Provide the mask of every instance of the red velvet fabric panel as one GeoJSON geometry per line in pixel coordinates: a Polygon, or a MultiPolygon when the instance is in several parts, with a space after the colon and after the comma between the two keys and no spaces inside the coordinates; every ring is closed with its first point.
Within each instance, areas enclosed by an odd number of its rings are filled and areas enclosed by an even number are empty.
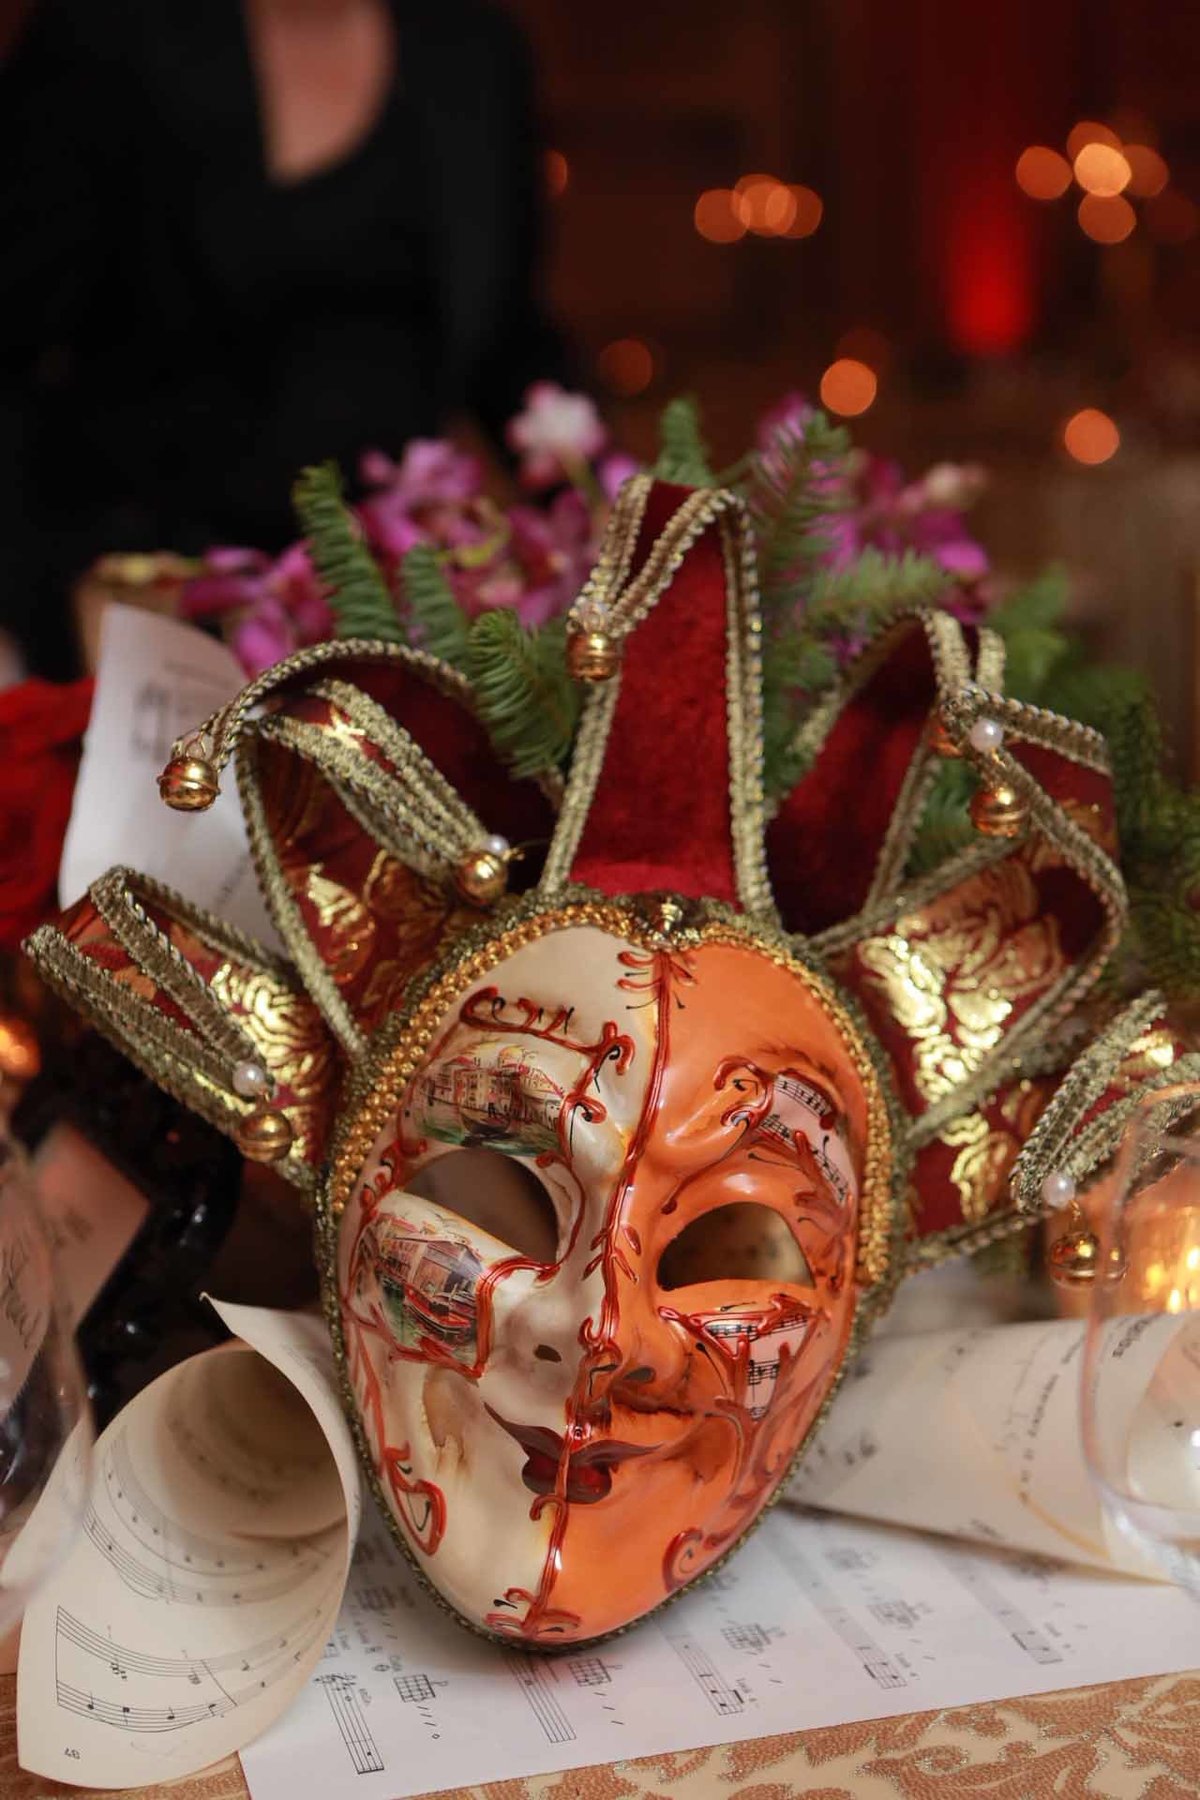
{"type": "Polygon", "coordinates": [[[812,768],[785,799],[767,830],[768,866],[783,924],[789,931],[818,932],[858,911],[866,901],[880,850],[906,776],[924,732],[937,689],[924,630],[914,625],[841,713],[812,768]]]}
{"type": "Polygon", "coordinates": [[[1115,810],[1111,776],[1085,767],[1052,749],[1015,739],[1010,744],[1013,755],[1039,783],[1097,843],[1114,857],[1118,849],[1115,810]]]}
{"type": "MultiPolygon", "coordinates": [[[[610,894],[661,889],[737,904],[730,812],[726,661],[727,652],[726,585],[720,530],[714,525],[694,544],[657,605],[626,641],[618,697],[603,768],[572,871],[572,879],[610,894]]],[[[639,546],[639,561],[689,490],[660,483],[652,490],[639,546]]]]}

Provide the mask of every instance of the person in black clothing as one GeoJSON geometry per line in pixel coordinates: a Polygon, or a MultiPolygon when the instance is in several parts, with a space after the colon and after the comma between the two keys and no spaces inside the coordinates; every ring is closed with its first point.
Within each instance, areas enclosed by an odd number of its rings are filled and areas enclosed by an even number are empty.
{"type": "Polygon", "coordinates": [[[569,377],[564,349],[536,299],[540,164],[527,51],[513,23],[482,0],[61,0],[36,0],[0,68],[0,615],[37,673],[67,675],[76,656],[67,607],[71,583],[102,551],[165,548],[191,555],[216,542],[277,549],[296,535],[287,494],[300,466],[332,456],[351,474],[361,450],[438,432],[456,412],[469,412],[495,437],[533,379],[569,377]]]}

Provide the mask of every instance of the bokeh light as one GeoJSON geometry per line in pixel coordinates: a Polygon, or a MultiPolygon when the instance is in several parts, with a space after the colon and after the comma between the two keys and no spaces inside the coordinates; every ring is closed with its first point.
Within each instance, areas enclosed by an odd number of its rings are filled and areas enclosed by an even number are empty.
{"type": "Polygon", "coordinates": [[[570,168],[567,158],[562,152],[552,149],[546,152],[544,166],[546,189],[550,198],[557,199],[563,195],[568,187],[570,176],[570,168]]]}
{"type": "Polygon", "coordinates": [[[1051,200],[1059,198],[1070,185],[1072,174],[1071,166],[1068,160],[1050,147],[1035,145],[1023,150],[1014,169],[1017,183],[1025,194],[1037,200],[1051,200]]]}
{"type": "Polygon", "coordinates": [[[1156,242],[1169,245],[1183,244],[1195,236],[1200,225],[1200,212],[1194,202],[1179,190],[1169,187],[1147,203],[1144,214],[1148,232],[1156,242]]]}
{"type": "Polygon", "coordinates": [[[1090,143],[1083,146],[1074,160],[1074,176],[1080,186],[1089,193],[1102,198],[1110,198],[1120,194],[1129,183],[1132,173],[1131,166],[1120,149],[1101,143],[1090,143]]]}
{"type": "Polygon", "coordinates": [[[772,175],[756,173],[741,177],[735,186],[735,207],[739,217],[747,229],[759,235],[769,236],[776,235],[790,225],[795,213],[795,202],[789,188],[772,175]]]}
{"type": "Polygon", "coordinates": [[[1086,145],[1095,143],[1109,146],[1117,150],[1121,150],[1121,140],[1117,133],[1109,126],[1100,122],[1091,120],[1081,120],[1073,127],[1066,140],[1067,153],[1072,164],[1086,145]]]}
{"type": "Polygon", "coordinates": [[[655,369],[653,353],[648,345],[638,338],[629,337],[612,341],[599,352],[598,361],[600,375],[610,390],[619,397],[630,398],[644,391],[653,380],[655,369]]]}
{"type": "Polygon", "coordinates": [[[820,196],[811,188],[803,184],[791,184],[790,192],[795,204],[795,210],[790,224],[780,235],[793,239],[801,239],[811,236],[818,228],[823,217],[824,207],[820,196]]]}
{"type": "Polygon", "coordinates": [[[1167,164],[1158,152],[1149,146],[1137,143],[1130,143],[1123,146],[1123,154],[1130,167],[1130,177],[1127,192],[1138,198],[1151,198],[1162,192],[1170,178],[1167,164]]]}
{"type": "Polygon", "coordinates": [[[740,215],[733,190],[726,188],[715,188],[704,191],[695,203],[694,222],[697,232],[711,243],[725,244],[734,242],[745,236],[746,226],[740,215]]]}
{"type": "Polygon", "coordinates": [[[876,398],[878,384],[876,374],[867,364],[855,358],[843,357],[832,362],[822,375],[819,386],[819,392],[822,403],[830,412],[846,417],[857,416],[867,411],[876,398]]]}
{"type": "Polygon", "coordinates": [[[1095,242],[1106,245],[1122,242],[1134,230],[1138,216],[1128,201],[1121,195],[1104,197],[1086,193],[1078,207],[1078,221],[1085,234],[1095,242]]]}
{"type": "Polygon", "coordinates": [[[1064,446],[1071,457],[1082,464],[1093,466],[1107,462],[1120,447],[1120,434],[1113,420],[1103,411],[1093,408],[1086,408],[1077,412],[1065,422],[1062,433],[1064,446]]]}

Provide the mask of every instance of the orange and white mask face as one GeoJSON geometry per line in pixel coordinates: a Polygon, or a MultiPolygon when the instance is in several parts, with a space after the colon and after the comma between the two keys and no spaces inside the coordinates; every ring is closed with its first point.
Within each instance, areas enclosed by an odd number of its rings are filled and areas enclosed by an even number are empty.
{"type": "Polygon", "coordinates": [[[809,971],[736,927],[710,926],[679,945],[562,918],[462,987],[429,1026],[427,1050],[396,1096],[342,1209],[337,1238],[337,1291],[348,1378],[383,1499],[426,1578],[469,1624],[495,1635],[541,1645],[589,1640],[641,1616],[723,1556],[763,1511],[811,1428],[845,1355],[858,1295],[856,1255],[867,1187],[879,1187],[885,1136],[872,1069],[836,999],[809,971]]]}

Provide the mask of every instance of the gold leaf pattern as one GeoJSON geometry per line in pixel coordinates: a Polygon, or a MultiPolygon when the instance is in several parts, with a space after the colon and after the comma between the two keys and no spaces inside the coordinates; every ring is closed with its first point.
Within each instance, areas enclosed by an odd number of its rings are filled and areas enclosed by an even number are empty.
{"type": "Polygon", "coordinates": [[[864,940],[858,953],[869,984],[881,995],[891,1015],[912,1040],[916,1086],[927,1103],[939,1099],[973,1075],[1000,1042],[1016,1002],[1046,991],[1067,968],[1055,918],[1039,912],[1038,892],[1027,862],[1015,856],[979,873],[948,894],[897,920],[893,930],[864,940]]]}

